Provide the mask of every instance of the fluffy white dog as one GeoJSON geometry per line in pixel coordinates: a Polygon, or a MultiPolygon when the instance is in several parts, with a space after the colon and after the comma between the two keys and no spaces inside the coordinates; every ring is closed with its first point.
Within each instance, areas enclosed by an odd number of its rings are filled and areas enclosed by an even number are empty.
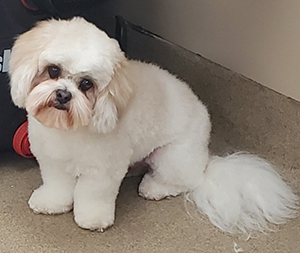
{"type": "Polygon", "coordinates": [[[187,192],[199,209],[208,216],[212,223],[227,232],[248,231],[254,229],[263,230],[268,228],[267,222],[279,224],[295,216],[298,199],[275,171],[269,163],[255,156],[244,154],[235,154],[222,158],[209,156],[208,146],[211,126],[207,109],[192,92],[188,85],[167,72],[154,65],[126,59],[117,42],[95,26],[80,18],[69,20],[51,20],[38,23],[34,28],[20,36],[16,41],[12,51],[10,63],[11,89],[12,99],[16,105],[27,110],[29,123],[29,135],[32,151],[39,163],[44,184],[34,191],[29,201],[29,206],[35,213],[54,214],[68,212],[73,208],[75,221],[82,228],[102,231],[113,224],[115,213],[115,203],[121,183],[130,165],[143,160],[147,162],[152,169],[144,175],[139,187],[139,194],[146,199],[157,200],[187,192]]]}

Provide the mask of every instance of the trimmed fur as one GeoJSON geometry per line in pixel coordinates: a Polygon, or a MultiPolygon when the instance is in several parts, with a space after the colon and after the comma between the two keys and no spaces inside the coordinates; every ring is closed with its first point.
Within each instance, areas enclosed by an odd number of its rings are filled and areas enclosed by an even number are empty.
{"type": "Polygon", "coordinates": [[[116,42],[93,25],[80,18],[75,18],[69,21],[50,20],[39,23],[36,27],[18,38],[13,48],[10,62],[11,92],[12,98],[17,106],[27,108],[29,124],[29,137],[32,151],[39,163],[44,184],[34,191],[29,201],[29,205],[35,212],[50,214],[68,212],[73,208],[75,222],[83,228],[102,231],[113,224],[115,212],[115,202],[120,186],[129,166],[143,160],[151,166],[152,171],[145,174],[139,186],[139,194],[144,198],[157,200],[187,192],[189,199],[193,200],[201,212],[205,213],[214,225],[225,231],[232,233],[239,231],[248,232],[255,229],[262,231],[268,229],[268,222],[277,224],[296,216],[298,198],[276,172],[274,168],[266,161],[250,154],[234,154],[224,158],[210,157],[208,148],[211,126],[210,119],[206,108],[186,84],[169,73],[154,65],[126,59],[116,42]],[[63,89],[72,93],[72,98],[65,106],[67,110],[59,110],[55,107],[57,100],[55,93],[57,89],[63,89]],[[52,80],[47,72],[48,65],[55,65],[61,67],[61,76],[52,80]],[[94,85],[89,91],[81,92],[79,83],[82,78],[87,78],[93,81],[94,85]]]}

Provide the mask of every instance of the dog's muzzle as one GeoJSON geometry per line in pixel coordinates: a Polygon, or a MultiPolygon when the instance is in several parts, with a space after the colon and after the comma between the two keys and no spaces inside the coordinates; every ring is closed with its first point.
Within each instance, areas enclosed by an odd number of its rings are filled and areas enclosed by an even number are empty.
{"type": "Polygon", "coordinates": [[[68,102],[71,100],[72,96],[72,95],[69,91],[60,89],[59,88],[56,92],[56,102],[54,106],[56,108],[60,110],[67,110],[68,106],[68,102]]]}

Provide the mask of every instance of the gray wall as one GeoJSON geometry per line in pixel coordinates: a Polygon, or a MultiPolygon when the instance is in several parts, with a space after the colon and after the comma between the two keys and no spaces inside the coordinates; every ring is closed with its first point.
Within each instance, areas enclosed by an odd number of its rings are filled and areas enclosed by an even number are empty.
{"type": "Polygon", "coordinates": [[[300,0],[266,0],[262,1],[254,0],[150,0],[109,0],[104,5],[107,11],[122,15],[125,19],[141,26],[175,43],[248,77],[281,93],[294,98],[300,101],[300,42],[300,0]]]}

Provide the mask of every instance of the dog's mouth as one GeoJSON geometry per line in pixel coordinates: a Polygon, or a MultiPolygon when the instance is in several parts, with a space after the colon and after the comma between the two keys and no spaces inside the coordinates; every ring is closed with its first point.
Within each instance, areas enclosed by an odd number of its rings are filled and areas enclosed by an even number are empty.
{"type": "Polygon", "coordinates": [[[50,102],[49,100],[48,107],[54,107],[55,109],[62,110],[67,110],[65,111],[69,110],[70,106],[70,105],[69,101],[68,103],[61,104],[63,103],[61,103],[56,100],[51,100],[50,102]]]}
{"type": "Polygon", "coordinates": [[[68,108],[69,107],[65,104],[62,104],[58,103],[54,105],[55,108],[59,110],[67,110],[68,108]]]}

